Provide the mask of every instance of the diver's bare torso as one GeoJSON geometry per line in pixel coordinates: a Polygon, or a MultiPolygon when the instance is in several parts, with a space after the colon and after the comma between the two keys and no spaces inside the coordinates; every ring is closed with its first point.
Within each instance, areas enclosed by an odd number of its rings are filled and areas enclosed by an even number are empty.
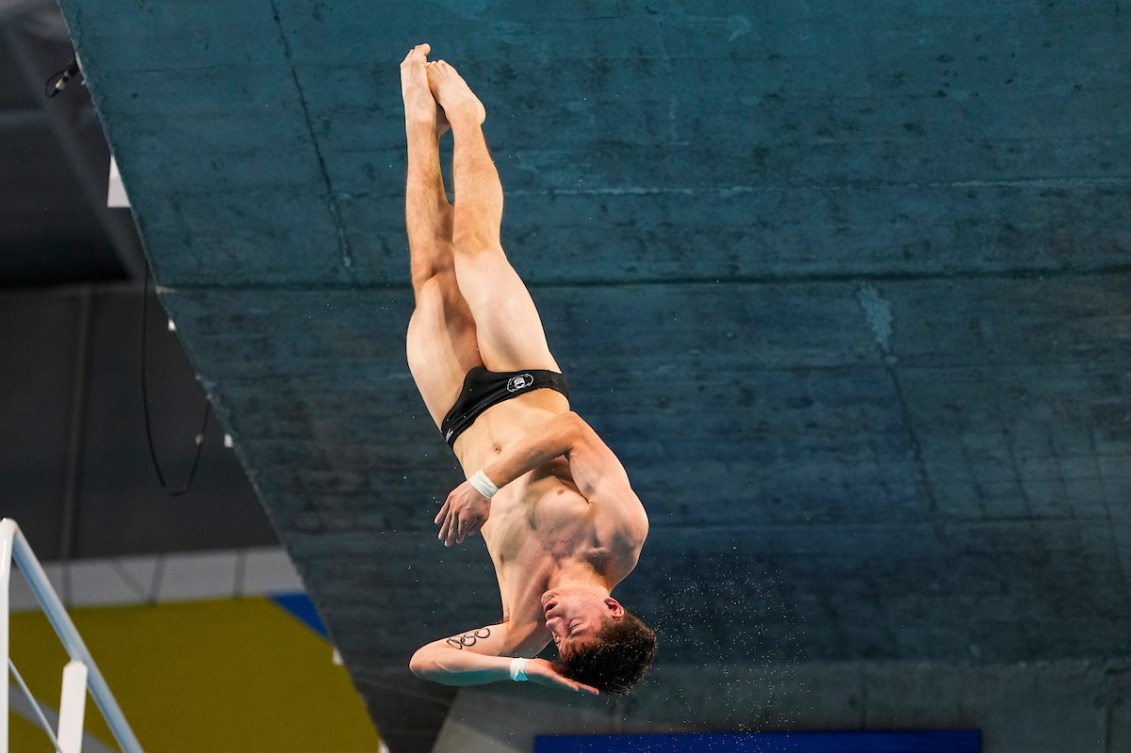
{"type": "MultiPolygon", "coordinates": [[[[490,516],[481,531],[496,570],[502,603],[502,622],[510,623],[508,633],[513,650],[535,653],[550,642],[541,599],[558,572],[587,564],[606,581],[610,589],[626,577],[636,565],[644,541],[639,531],[647,526],[645,508],[636,500],[639,516],[602,516],[576,486],[566,458],[561,456],[529,472],[500,489],[492,500],[490,516]]],[[[509,446],[550,419],[569,410],[567,398],[551,390],[538,390],[495,405],[483,413],[456,441],[454,451],[468,475],[487,464],[509,446]]]]}

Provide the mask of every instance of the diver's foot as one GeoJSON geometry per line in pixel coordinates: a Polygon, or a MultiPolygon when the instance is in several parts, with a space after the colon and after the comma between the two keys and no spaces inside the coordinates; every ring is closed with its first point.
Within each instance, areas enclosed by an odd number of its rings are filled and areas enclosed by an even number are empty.
{"type": "Polygon", "coordinates": [[[438,138],[449,126],[447,119],[431,92],[426,69],[428,64],[427,55],[430,51],[430,44],[421,44],[412,49],[401,64],[402,95],[404,103],[406,128],[416,125],[432,126],[438,138]]]}
{"type": "Polygon", "coordinates": [[[486,114],[484,106],[457,71],[447,62],[441,60],[428,63],[426,67],[428,83],[433,96],[445,113],[449,122],[465,121],[473,121],[476,126],[485,122],[486,114]]]}

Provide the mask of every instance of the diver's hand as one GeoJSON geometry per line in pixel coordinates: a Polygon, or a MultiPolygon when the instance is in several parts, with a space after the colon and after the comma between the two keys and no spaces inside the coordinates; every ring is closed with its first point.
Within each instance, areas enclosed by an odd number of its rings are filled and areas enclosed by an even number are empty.
{"type": "Polygon", "coordinates": [[[553,663],[544,659],[531,659],[526,662],[524,672],[528,680],[538,684],[591,695],[599,695],[598,689],[575,681],[558,673],[553,663]]]}
{"type": "Polygon", "coordinates": [[[449,494],[444,504],[435,518],[434,523],[441,526],[438,537],[447,547],[463,542],[466,537],[473,535],[481,529],[489,517],[491,501],[476,490],[469,481],[465,481],[449,494]]]}

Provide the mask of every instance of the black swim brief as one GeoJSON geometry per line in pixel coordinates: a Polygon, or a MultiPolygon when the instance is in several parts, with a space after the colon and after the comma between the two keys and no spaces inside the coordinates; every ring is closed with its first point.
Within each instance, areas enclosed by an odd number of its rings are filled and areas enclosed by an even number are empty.
{"type": "Polygon", "coordinates": [[[476,366],[469,371],[465,378],[461,392],[454,405],[442,421],[440,430],[449,446],[454,447],[455,439],[475,422],[477,417],[492,406],[525,393],[540,389],[552,389],[569,398],[567,381],[562,374],[547,370],[529,370],[506,372],[492,372],[481,366],[476,366]]]}

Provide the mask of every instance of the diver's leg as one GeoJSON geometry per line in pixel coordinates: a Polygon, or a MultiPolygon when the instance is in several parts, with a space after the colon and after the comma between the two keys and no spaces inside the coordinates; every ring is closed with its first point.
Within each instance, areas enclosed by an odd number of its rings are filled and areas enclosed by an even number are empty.
{"type": "Polygon", "coordinates": [[[500,240],[503,194],[497,171],[488,151],[481,125],[486,116],[483,106],[454,68],[443,61],[435,61],[427,66],[429,85],[450,122],[454,139],[453,162],[454,195],[453,234],[455,269],[459,287],[472,312],[482,359],[487,368],[496,371],[531,369],[560,370],[549,350],[541,321],[530,294],[504,254],[500,240]]]}
{"type": "Polygon", "coordinates": [[[453,209],[447,200],[440,168],[438,138],[446,124],[429,89],[425,67],[428,45],[420,45],[412,50],[401,65],[402,93],[404,100],[408,158],[406,189],[406,225],[409,242],[411,273],[416,306],[408,328],[406,347],[410,371],[437,427],[458,396],[466,371],[480,363],[474,321],[457,285],[452,249],[453,209]]]}

